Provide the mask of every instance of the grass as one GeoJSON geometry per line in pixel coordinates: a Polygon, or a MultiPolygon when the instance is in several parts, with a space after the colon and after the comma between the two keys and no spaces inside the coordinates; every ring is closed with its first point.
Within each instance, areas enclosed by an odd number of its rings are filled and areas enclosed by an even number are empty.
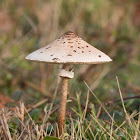
{"type": "Polygon", "coordinates": [[[69,0],[69,2],[62,0],[57,1],[53,0],[44,0],[40,1],[36,0],[17,0],[13,1],[5,0],[1,0],[0,3],[0,86],[0,93],[4,102],[4,96],[8,96],[13,100],[3,105],[5,108],[0,110],[0,139],[42,139],[46,136],[55,136],[57,126],[56,121],[59,98],[60,84],[60,79],[56,77],[59,67],[58,65],[44,64],[29,62],[24,59],[26,55],[43,46],[49,43],[69,30],[73,31],[82,38],[107,54],[113,59],[113,63],[100,65],[75,65],[70,68],[74,68],[75,76],[69,83],[69,92],[67,106],[65,132],[63,136],[67,139],[119,139],[123,140],[131,139],[138,140],[140,136],[139,124],[140,122],[139,107],[140,101],[139,96],[140,70],[140,55],[139,40],[140,36],[139,17],[139,1],[97,0],[69,0]],[[119,78],[119,83],[115,78],[116,74],[119,78]]]}
{"type": "MultiPolygon", "coordinates": [[[[121,100],[123,112],[119,112],[122,114],[121,115],[120,117],[116,119],[116,112],[112,110],[114,114],[110,114],[108,110],[105,105],[103,105],[86,83],[85,83],[88,89],[86,103],[83,111],[80,101],[81,99],[80,94],[77,94],[77,104],[78,106],[77,110],[73,108],[72,109],[71,114],[67,115],[67,117],[63,135],[61,138],[74,140],[75,139],[92,139],[107,140],[109,139],[114,140],[118,139],[129,140],[138,140],[140,137],[140,112],[136,111],[136,110],[131,113],[131,114],[126,110],[123,99],[119,84],[118,78],[117,77],[117,82],[121,100]],[[89,95],[90,93],[95,97],[99,104],[99,106],[97,109],[93,103],[89,102],[89,95]],[[102,118],[100,118],[102,112],[106,113],[108,119],[102,118]],[[90,111],[88,111],[88,108],[90,108],[90,111]],[[73,111],[75,115],[72,115],[73,111]]],[[[1,125],[0,128],[1,136],[0,134],[1,139],[7,139],[12,140],[23,139],[38,140],[42,139],[47,136],[56,136],[57,123],[51,123],[49,122],[50,110],[48,107],[48,103],[44,108],[44,114],[41,122],[35,121],[35,118],[33,119],[30,114],[30,110],[26,109],[24,105],[24,103],[20,103],[20,106],[16,108],[12,111],[9,111],[2,109],[0,113],[0,121],[1,125]]]]}

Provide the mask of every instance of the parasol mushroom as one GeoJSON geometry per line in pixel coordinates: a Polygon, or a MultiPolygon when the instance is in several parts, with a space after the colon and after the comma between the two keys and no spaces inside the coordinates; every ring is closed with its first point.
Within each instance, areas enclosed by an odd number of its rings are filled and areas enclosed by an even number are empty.
{"type": "Polygon", "coordinates": [[[43,62],[55,64],[63,64],[63,68],[60,71],[58,75],[62,78],[61,98],[59,104],[58,115],[57,119],[58,127],[59,131],[57,135],[60,136],[62,136],[65,119],[66,104],[67,98],[68,83],[68,79],[70,79],[74,77],[74,73],[71,71],[69,71],[69,68],[70,64],[96,64],[108,62],[112,61],[111,58],[99,50],[89,44],[76,35],[72,31],[68,31],[63,35],[62,36],[46,46],[30,54],[26,57],[26,59],[39,62],[43,62]]]}

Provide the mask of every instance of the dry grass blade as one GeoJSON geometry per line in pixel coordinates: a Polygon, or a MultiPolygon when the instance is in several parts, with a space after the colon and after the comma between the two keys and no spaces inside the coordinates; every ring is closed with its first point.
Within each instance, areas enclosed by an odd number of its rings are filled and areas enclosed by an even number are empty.
{"type": "Polygon", "coordinates": [[[81,121],[79,120],[77,121],[79,134],[79,139],[82,140],[82,132],[81,128],[82,130],[81,121]]]}
{"type": "Polygon", "coordinates": [[[1,115],[0,119],[3,127],[4,133],[6,137],[7,138],[9,139],[7,140],[12,140],[11,134],[9,128],[7,118],[8,120],[8,116],[5,116],[5,112],[4,109],[2,109],[1,114],[1,115]]]}
{"type": "Polygon", "coordinates": [[[21,120],[21,132],[23,132],[23,128],[24,120],[24,103],[20,103],[20,110],[21,114],[20,112],[21,116],[20,118],[21,120]]]}
{"type": "Polygon", "coordinates": [[[3,130],[4,135],[6,139],[7,140],[8,140],[8,138],[5,127],[3,121],[2,117],[0,115],[0,123],[2,127],[2,128],[1,132],[3,130]]]}
{"type": "Polygon", "coordinates": [[[114,120],[106,109],[100,101],[93,92],[84,80],[84,84],[85,83],[89,90],[99,103],[108,115],[111,119],[114,123],[115,121],[114,120]]]}
{"type": "Polygon", "coordinates": [[[74,123],[72,118],[70,114],[71,127],[71,139],[74,139],[74,123]]]}
{"type": "Polygon", "coordinates": [[[87,108],[89,100],[89,91],[88,89],[87,96],[86,103],[84,111],[83,122],[85,120],[86,112],[87,112],[87,108]]]}
{"type": "Polygon", "coordinates": [[[94,120],[95,121],[96,121],[101,128],[109,135],[111,139],[115,140],[112,135],[108,132],[106,130],[99,122],[98,120],[91,115],[91,116],[94,120]]]}
{"type": "MultiPolygon", "coordinates": [[[[113,132],[113,128],[114,122],[112,120],[111,127],[110,134],[111,136],[110,135],[110,140],[112,140],[112,139],[111,135],[112,137],[113,132]]],[[[114,118],[114,114],[116,113],[113,113],[113,120],[114,118]]]]}
{"type": "Polygon", "coordinates": [[[138,138],[140,134],[140,129],[139,131],[140,123],[140,111],[139,113],[137,126],[136,133],[134,137],[134,140],[138,140],[138,138]]]}
{"type": "Polygon", "coordinates": [[[29,112],[33,109],[34,109],[47,102],[48,101],[47,97],[46,99],[44,99],[34,105],[30,108],[26,110],[29,112]]]}
{"type": "Polygon", "coordinates": [[[102,106],[100,106],[97,113],[96,117],[98,118],[101,112],[102,108],[102,106]]]}
{"type": "Polygon", "coordinates": [[[126,116],[126,120],[127,120],[132,131],[133,127],[130,119],[130,117],[127,112],[125,108],[124,102],[123,99],[122,94],[119,83],[118,77],[116,76],[117,83],[120,95],[122,103],[123,108],[126,116]]]}
{"type": "MultiPolygon", "coordinates": [[[[128,121],[125,120],[120,126],[116,126],[118,127],[112,132],[115,133],[120,129],[122,132],[123,130],[121,127],[128,121]]],[[[136,111],[135,111],[130,115],[130,119],[131,119],[138,115],[136,111]]],[[[125,131],[127,134],[129,133],[125,131]]]]}
{"type": "Polygon", "coordinates": [[[90,127],[92,123],[92,121],[90,121],[90,122],[86,129],[84,133],[85,134],[90,127]]]}

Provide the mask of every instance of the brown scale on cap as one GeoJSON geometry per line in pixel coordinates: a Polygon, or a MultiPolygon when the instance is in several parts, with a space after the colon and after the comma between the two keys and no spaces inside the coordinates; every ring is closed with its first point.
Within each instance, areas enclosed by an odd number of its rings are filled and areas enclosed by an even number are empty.
{"type": "Polygon", "coordinates": [[[54,58],[51,60],[55,60],[56,61],[61,59],[58,58],[54,58]]]}
{"type": "Polygon", "coordinates": [[[48,49],[52,47],[50,47],[45,48],[48,49]]]}
{"type": "Polygon", "coordinates": [[[70,54],[66,55],[69,56],[73,56],[70,54]]]}
{"type": "Polygon", "coordinates": [[[76,34],[71,31],[66,32],[63,36],[63,37],[68,38],[73,38],[77,37],[76,34]]]}

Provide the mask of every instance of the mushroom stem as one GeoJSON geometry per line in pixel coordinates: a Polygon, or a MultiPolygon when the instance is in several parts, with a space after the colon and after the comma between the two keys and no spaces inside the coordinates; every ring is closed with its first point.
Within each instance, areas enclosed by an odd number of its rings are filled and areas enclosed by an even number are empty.
{"type": "MultiPolygon", "coordinates": [[[[57,136],[61,136],[63,132],[64,125],[65,119],[66,105],[67,99],[68,85],[68,78],[66,77],[62,77],[62,83],[61,92],[61,96],[59,105],[58,114],[57,120],[58,126],[57,136]]],[[[64,69],[67,71],[69,71],[69,64],[64,64],[63,66],[63,70],[64,69]]]]}

